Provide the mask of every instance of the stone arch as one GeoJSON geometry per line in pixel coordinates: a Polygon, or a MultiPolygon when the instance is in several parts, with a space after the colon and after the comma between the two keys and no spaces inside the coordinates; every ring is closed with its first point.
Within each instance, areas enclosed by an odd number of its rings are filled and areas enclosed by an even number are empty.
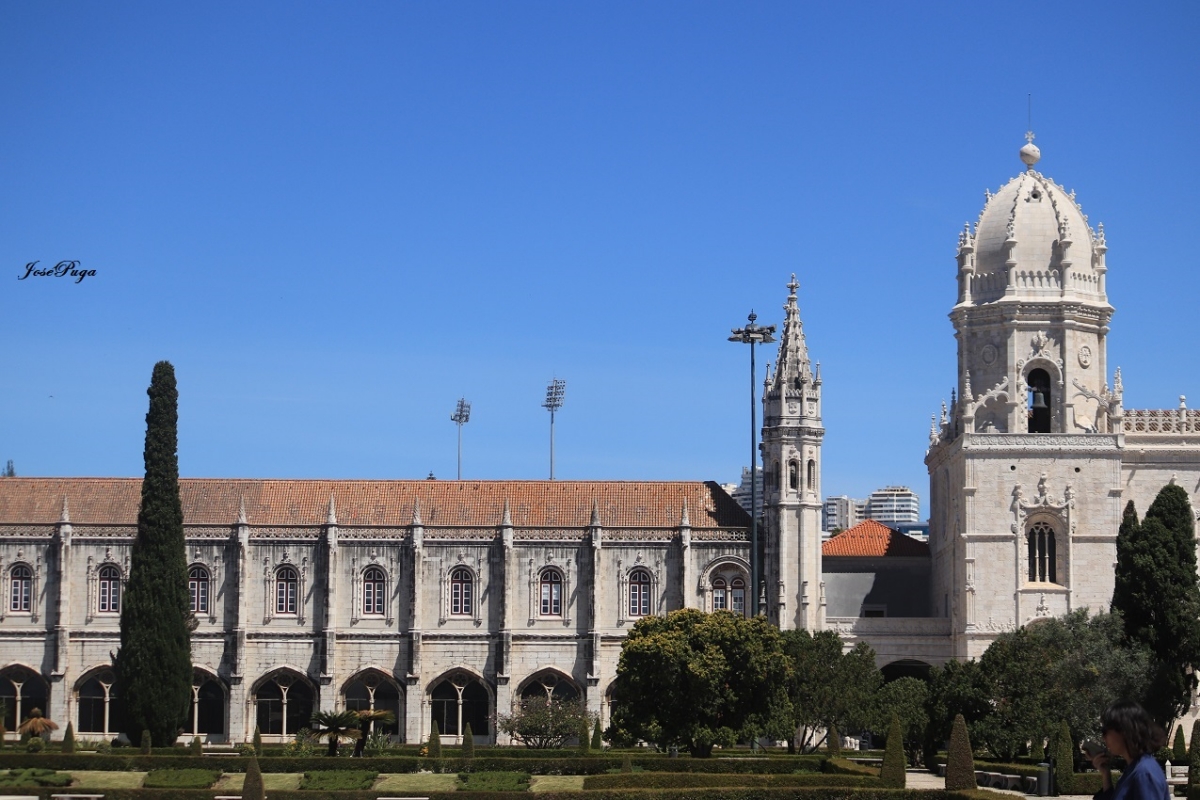
{"type": "Polygon", "coordinates": [[[73,688],[76,730],[80,734],[99,734],[105,738],[118,736],[123,726],[123,705],[115,689],[116,677],[111,665],[100,665],[86,670],[76,682],[73,688]]]}
{"type": "Polygon", "coordinates": [[[36,707],[49,717],[50,686],[40,671],[24,663],[13,662],[0,669],[0,698],[5,704],[4,724],[6,731],[15,732],[20,723],[29,716],[30,711],[36,707]]]}
{"type": "Polygon", "coordinates": [[[742,601],[741,614],[751,605],[748,601],[750,593],[750,565],[745,559],[731,554],[727,554],[711,560],[701,571],[699,590],[703,597],[703,611],[724,610],[739,612],[734,606],[734,580],[741,580],[742,601]],[[721,594],[722,588],[726,591],[725,595],[721,594]]]}
{"type": "Polygon", "coordinates": [[[1037,510],[1025,516],[1023,532],[1019,542],[1022,551],[1024,571],[1026,582],[1042,582],[1064,585],[1066,548],[1063,539],[1067,528],[1066,521],[1058,514],[1048,510],[1037,510]]]}
{"type": "Polygon", "coordinates": [[[196,736],[206,741],[227,741],[228,707],[229,692],[227,685],[213,669],[201,665],[193,665],[192,700],[187,719],[184,725],[184,736],[189,740],[196,736]]]}
{"type": "Polygon", "coordinates": [[[557,701],[567,701],[583,699],[583,691],[580,686],[568,672],[558,667],[550,666],[538,670],[529,676],[518,685],[517,696],[522,699],[527,699],[535,697],[547,697],[557,701]]]}
{"type": "Polygon", "coordinates": [[[885,665],[880,668],[886,683],[904,677],[914,677],[928,681],[930,677],[930,672],[932,665],[924,661],[916,659],[898,659],[885,665]]]}
{"type": "Polygon", "coordinates": [[[441,737],[445,743],[460,743],[466,726],[470,724],[473,736],[478,740],[490,741],[492,734],[491,721],[495,712],[495,696],[492,687],[476,670],[461,665],[444,672],[427,684],[425,691],[425,697],[428,707],[427,730],[432,730],[432,723],[437,722],[441,737]]]}
{"type": "Polygon", "coordinates": [[[249,717],[259,729],[261,735],[265,738],[270,737],[276,741],[286,741],[302,728],[308,728],[313,711],[318,708],[318,690],[303,670],[290,665],[282,665],[269,670],[253,684],[248,700],[250,713],[249,717]]]}
{"type": "Polygon", "coordinates": [[[377,666],[368,666],[360,669],[349,677],[343,684],[340,691],[342,704],[346,709],[359,711],[370,710],[392,711],[396,719],[390,723],[375,721],[370,724],[370,732],[381,732],[390,736],[400,736],[405,707],[405,695],[404,688],[389,671],[377,666]]]}

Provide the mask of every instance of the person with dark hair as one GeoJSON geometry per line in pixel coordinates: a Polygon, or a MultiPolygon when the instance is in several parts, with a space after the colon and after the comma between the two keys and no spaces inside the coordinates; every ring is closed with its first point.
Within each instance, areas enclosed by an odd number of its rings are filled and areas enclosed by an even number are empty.
{"type": "Polygon", "coordinates": [[[1153,755],[1166,742],[1166,735],[1161,726],[1154,722],[1140,705],[1130,702],[1120,702],[1108,708],[1102,716],[1102,734],[1107,751],[1093,757],[1092,764],[1102,774],[1103,788],[1094,795],[1094,800],[1171,800],[1163,769],[1153,755]],[[1128,765],[1117,785],[1113,787],[1109,762],[1111,756],[1122,757],[1128,765]]]}

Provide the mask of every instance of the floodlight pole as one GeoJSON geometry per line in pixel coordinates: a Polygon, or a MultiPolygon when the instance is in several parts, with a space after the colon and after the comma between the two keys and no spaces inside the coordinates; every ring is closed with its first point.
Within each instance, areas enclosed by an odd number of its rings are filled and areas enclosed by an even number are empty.
{"type": "Polygon", "coordinates": [[[469,421],[471,405],[465,398],[460,398],[457,404],[456,411],[451,417],[451,421],[456,423],[458,431],[458,446],[457,458],[458,464],[457,479],[461,481],[461,455],[462,429],[463,425],[469,421]]]}
{"type": "Polygon", "coordinates": [[[550,480],[554,480],[554,422],[556,410],[562,407],[565,394],[565,380],[553,379],[547,388],[546,397],[543,407],[549,410],[550,414],[550,480]]]}
{"type": "Polygon", "coordinates": [[[756,325],[757,316],[752,310],[748,317],[748,323],[744,328],[733,329],[729,341],[750,344],[750,400],[751,420],[750,424],[751,442],[751,574],[752,607],[756,616],[764,611],[760,602],[760,573],[758,535],[758,493],[757,489],[758,477],[758,437],[756,413],[756,384],[755,345],[774,342],[775,325],[761,326],[756,325]]]}

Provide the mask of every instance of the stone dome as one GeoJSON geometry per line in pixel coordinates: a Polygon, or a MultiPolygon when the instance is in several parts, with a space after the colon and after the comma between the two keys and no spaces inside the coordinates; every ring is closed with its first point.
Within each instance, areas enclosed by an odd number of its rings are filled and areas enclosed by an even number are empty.
{"type": "Polygon", "coordinates": [[[972,234],[968,228],[960,237],[960,256],[966,249],[972,269],[970,300],[975,303],[994,301],[1006,296],[1047,297],[1071,294],[1103,302],[1104,243],[1102,225],[1098,234],[1090,226],[1074,195],[1032,168],[1041,155],[1031,142],[1021,149],[1020,156],[1028,168],[994,194],[988,193],[986,203],[972,234]],[[1009,260],[1015,262],[1011,279],[1008,273],[1009,260]],[[1064,277],[1064,261],[1068,268],[1064,277]]]}

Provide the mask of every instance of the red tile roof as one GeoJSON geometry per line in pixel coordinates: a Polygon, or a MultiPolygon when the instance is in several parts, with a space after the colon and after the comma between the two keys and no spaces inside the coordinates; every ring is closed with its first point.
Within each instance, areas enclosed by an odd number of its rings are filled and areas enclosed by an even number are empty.
{"type": "MultiPolygon", "coordinates": [[[[238,519],[239,505],[243,500],[249,525],[324,525],[332,494],[339,526],[408,526],[417,501],[424,526],[495,527],[501,523],[505,501],[509,502],[513,524],[518,527],[583,527],[589,524],[594,501],[598,507],[601,524],[607,527],[678,527],[686,500],[691,524],[697,528],[749,528],[749,516],[715,482],[575,481],[324,480],[182,479],[180,485],[185,525],[231,525],[238,519]]],[[[4,478],[0,480],[0,523],[51,524],[60,519],[63,499],[67,498],[71,523],[136,524],[142,480],[134,478],[4,478]]]]}
{"type": "Polygon", "coordinates": [[[863,557],[928,557],[930,552],[927,544],[892,529],[874,520],[867,520],[834,536],[822,545],[823,557],[838,556],[863,557]]]}

